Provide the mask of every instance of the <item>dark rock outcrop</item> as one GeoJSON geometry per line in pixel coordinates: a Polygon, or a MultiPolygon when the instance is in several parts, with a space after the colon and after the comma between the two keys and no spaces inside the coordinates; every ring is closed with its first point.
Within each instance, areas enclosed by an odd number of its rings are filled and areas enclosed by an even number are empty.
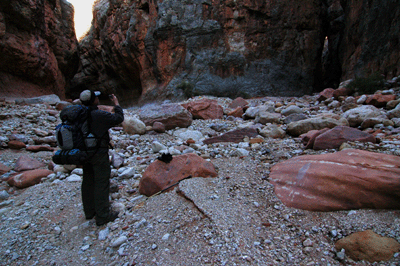
{"type": "Polygon", "coordinates": [[[220,96],[299,95],[310,92],[317,82],[315,78],[319,69],[324,37],[322,17],[325,9],[321,2],[313,0],[289,1],[202,1],[194,0],[157,2],[147,1],[103,1],[98,2],[94,10],[93,26],[88,35],[81,43],[82,53],[82,69],[74,79],[77,88],[84,83],[95,85],[101,90],[116,93],[121,99],[130,100],[135,96],[143,101],[164,98],[176,99],[194,95],[209,94],[220,96]]]}
{"type": "Polygon", "coordinates": [[[376,73],[382,74],[388,79],[400,75],[400,0],[382,0],[378,1],[358,0],[345,0],[343,5],[344,15],[344,28],[338,52],[340,60],[342,72],[342,80],[357,77],[364,77],[376,73]]]}
{"type": "Polygon", "coordinates": [[[0,1],[0,96],[18,96],[31,97],[46,94],[55,94],[62,98],[77,98],[82,89],[88,87],[99,90],[105,95],[115,93],[123,106],[164,99],[179,100],[197,95],[209,95],[234,97],[281,96],[300,96],[327,88],[337,88],[341,81],[356,77],[366,77],[374,73],[382,74],[388,80],[400,74],[400,21],[399,0],[377,1],[334,0],[266,1],[259,0],[215,1],[186,0],[182,1],[134,1],[102,0],[96,1],[91,29],[78,46],[73,27],[73,7],[65,0],[0,1]]]}
{"type": "Polygon", "coordinates": [[[4,96],[19,97],[17,96],[30,97],[48,94],[56,94],[64,99],[65,89],[78,69],[79,63],[78,43],[75,34],[73,18],[74,11],[72,5],[65,0],[21,0],[17,1],[0,1],[0,82],[1,86],[0,95],[4,96]]]}
{"type": "Polygon", "coordinates": [[[387,79],[400,74],[399,57],[399,0],[381,1],[341,1],[337,0],[319,1],[314,0],[286,1],[199,1],[195,0],[154,2],[146,1],[111,1],[103,0],[98,2],[94,10],[93,27],[81,44],[82,52],[82,68],[73,80],[75,87],[70,94],[77,94],[81,84],[90,84],[107,93],[115,93],[123,99],[123,104],[131,104],[135,101],[147,101],[157,99],[179,99],[196,95],[210,94],[217,96],[242,97],[266,95],[297,96],[328,87],[337,88],[341,80],[378,72],[386,75],[387,79]]]}

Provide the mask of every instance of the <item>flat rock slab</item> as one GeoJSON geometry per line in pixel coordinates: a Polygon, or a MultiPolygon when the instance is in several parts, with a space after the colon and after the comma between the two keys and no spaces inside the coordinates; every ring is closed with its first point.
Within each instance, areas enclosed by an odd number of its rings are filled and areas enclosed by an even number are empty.
{"type": "Polygon", "coordinates": [[[215,137],[209,138],[203,141],[203,143],[208,144],[210,144],[222,142],[231,142],[238,143],[243,141],[244,137],[255,137],[259,134],[256,128],[241,128],[243,129],[233,130],[219,136],[215,137]]]}
{"type": "Polygon", "coordinates": [[[217,187],[213,179],[199,178],[190,178],[182,181],[179,185],[179,191],[188,199],[193,202],[197,209],[207,217],[223,231],[229,229],[235,228],[238,234],[242,234],[250,236],[251,232],[245,233],[248,229],[250,232],[253,221],[251,213],[255,211],[253,206],[246,206],[246,208],[242,207],[243,202],[239,199],[232,199],[229,195],[229,190],[225,187],[217,187]]]}
{"type": "Polygon", "coordinates": [[[284,204],[290,207],[314,211],[331,211],[367,208],[380,209],[400,209],[400,158],[396,156],[353,149],[348,149],[338,152],[329,154],[300,156],[277,164],[271,169],[270,180],[275,187],[275,192],[284,204]]]}

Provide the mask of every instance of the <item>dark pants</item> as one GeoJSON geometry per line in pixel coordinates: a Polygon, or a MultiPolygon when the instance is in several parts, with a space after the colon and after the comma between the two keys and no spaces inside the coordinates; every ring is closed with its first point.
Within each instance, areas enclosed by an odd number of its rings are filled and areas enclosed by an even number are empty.
{"type": "Polygon", "coordinates": [[[96,215],[96,220],[100,220],[104,219],[108,216],[110,207],[109,198],[110,177],[111,171],[109,159],[108,152],[104,152],[100,153],[96,153],[89,161],[89,162],[83,165],[83,180],[81,189],[82,195],[82,199],[83,207],[86,217],[96,215]]]}

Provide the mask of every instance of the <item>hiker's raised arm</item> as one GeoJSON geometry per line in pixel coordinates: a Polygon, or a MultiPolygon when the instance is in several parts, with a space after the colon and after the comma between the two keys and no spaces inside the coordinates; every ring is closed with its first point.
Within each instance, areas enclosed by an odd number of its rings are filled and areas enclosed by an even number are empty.
{"type": "Polygon", "coordinates": [[[119,102],[117,98],[114,94],[111,94],[110,97],[111,101],[115,104],[113,105],[119,105],[119,102]]]}

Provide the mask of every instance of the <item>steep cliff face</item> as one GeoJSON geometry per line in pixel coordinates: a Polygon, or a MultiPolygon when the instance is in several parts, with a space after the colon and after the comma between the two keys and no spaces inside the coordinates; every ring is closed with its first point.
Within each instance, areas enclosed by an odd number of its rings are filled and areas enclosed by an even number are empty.
{"type": "Polygon", "coordinates": [[[78,46],[73,27],[73,6],[64,0],[12,0],[0,2],[0,96],[31,96],[54,93],[62,97],[75,98],[85,86],[99,90],[106,94],[115,93],[124,105],[147,101],[168,99],[179,100],[185,97],[201,94],[235,97],[254,97],[268,95],[298,96],[329,87],[336,87],[340,81],[377,72],[389,79],[400,74],[400,0],[240,0],[184,0],[180,1],[164,0],[98,0],[93,11],[94,17],[91,30],[78,46]]]}
{"type": "Polygon", "coordinates": [[[75,36],[72,5],[64,0],[14,0],[10,1],[0,1],[0,94],[4,96],[35,96],[45,94],[56,94],[63,98],[65,94],[65,88],[78,69],[79,63],[78,43],[75,36]]]}
{"type": "Polygon", "coordinates": [[[355,76],[367,76],[374,73],[384,74],[387,79],[400,75],[400,0],[347,0],[342,2],[345,15],[343,39],[340,44],[339,51],[339,56],[341,60],[342,75],[342,79],[352,78],[355,76]]]}
{"type": "Polygon", "coordinates": [[[82,42],[82,69],[74,79],[74,84],[78,86],[83,83],[93,85],[102,91],[115,92],[126,100],[135,98],[141,101],[166,98],[176,99],[185,95],[210,94],[221,96],[302,95],[309,92],[320,82],[321,56],[324,41],[323,18],[326,7],[318,0],[281,1],[247,0],[230,1],[206,0],[160,1],[114,1],[100,0],[94,10],[93,26],[89,34],[82,42]]]}

